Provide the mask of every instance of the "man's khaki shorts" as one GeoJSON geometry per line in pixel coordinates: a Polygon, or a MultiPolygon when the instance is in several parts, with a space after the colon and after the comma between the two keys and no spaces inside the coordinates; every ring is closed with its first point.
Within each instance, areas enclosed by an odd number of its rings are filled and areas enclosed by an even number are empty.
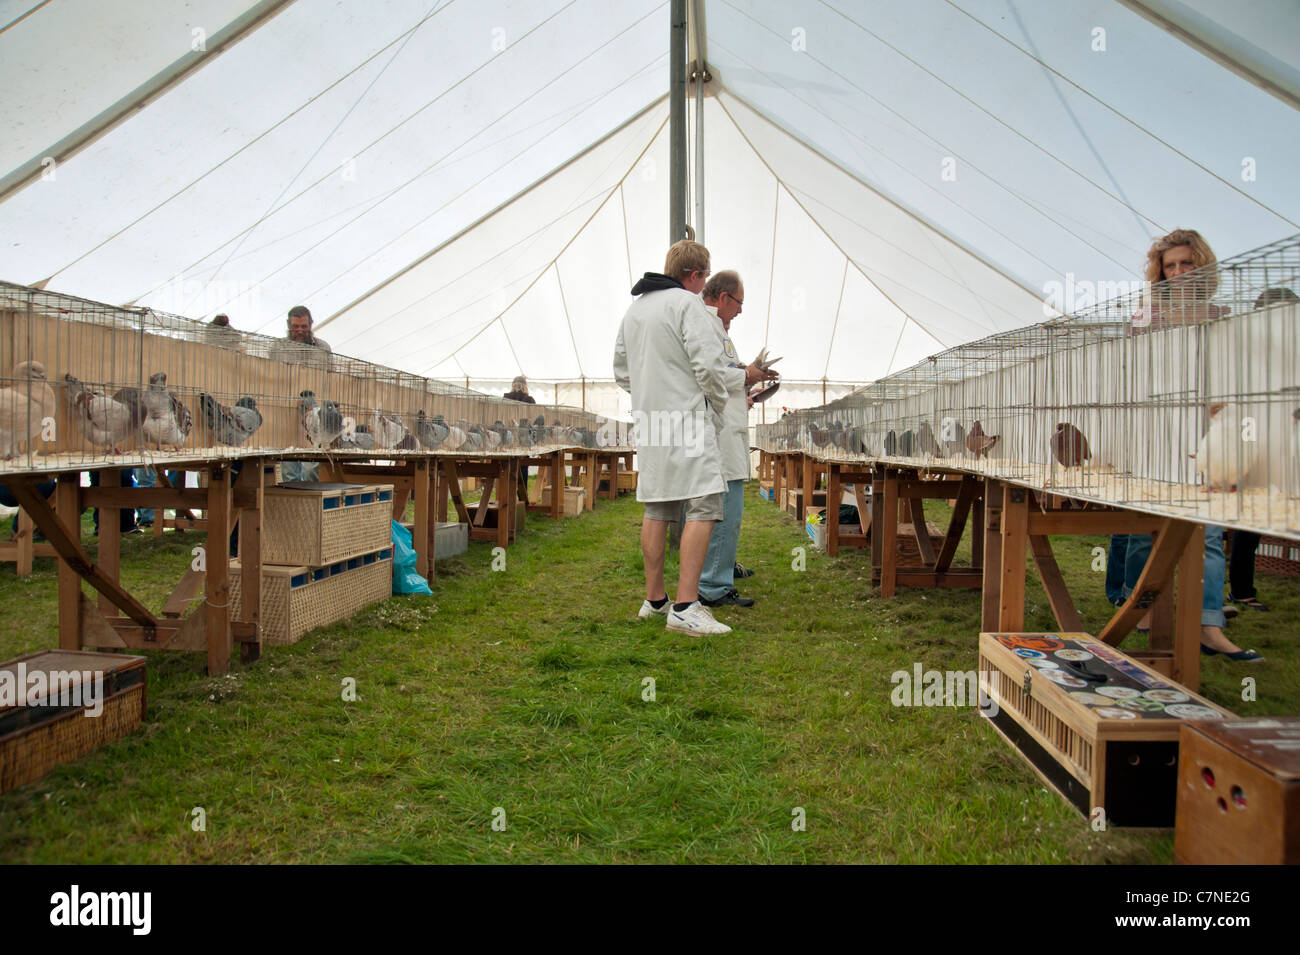
{"type": "Polygon", "coordinates": [[[724,519],[723,493],[714,493],[684,500],[652,502],[645,502],[645,519],[658,521],[675,522],[681,518],[683,505],[686,509],[686,522],[705,521],[719,522],[724,519]]]}

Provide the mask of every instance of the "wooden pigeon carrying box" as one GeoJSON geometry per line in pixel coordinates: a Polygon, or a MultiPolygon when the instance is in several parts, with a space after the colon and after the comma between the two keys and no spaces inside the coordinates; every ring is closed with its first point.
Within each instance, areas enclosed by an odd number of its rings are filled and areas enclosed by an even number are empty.
{"type": "Polygon", "coordinates": [[[393,494],[393,485],[317,484],[296,483],[266,489],[263,508],[262,557],[264,563],[320,567],[352,555],[374,551],[390,544],[393,494]]]}
{"type": "MultiPolygon", "coordinates": [[[[392,592],[392,547],[386,546],[378,550],[337,561],[322,567],[262,565],[262,645],[272,646],[296,643],[307,631],[346,619],[368,606],[389,597],[392,592]]],[[[233,613],[237,617],[241,609],[241,563],[235,558],[230,567],[230,596],[233,613]]]]}
{"type": "Polygon", "coordinates": [[[37,652],[0,664],[0,793],[39,779],[58,765],[72,761],[113,740],[126,736],[140,726],[146,713],[146,658],[123,654],[57,650],[37,652]]]}
{"type": "Polygon", "coordinates": [[[1181,728],[1181,753],[1174,849],[1176,861],[1187,864],[1300,864],[1300,717],[1274,717],[1247,720],[1188,722],[1181,728]]]}
{"type": "Polygon", "coordinates": [[[981,684],[997,706],[989,721],[1057,792],[1086,815],[1103,807],[1107,826],[1167,827],[1174,825],[1178,774],[1179,734],[1184,720],[1232,718],[1230,713],[1090,635],[1079,633],[985,633],[980,636],[979,664],[981,684]]]}

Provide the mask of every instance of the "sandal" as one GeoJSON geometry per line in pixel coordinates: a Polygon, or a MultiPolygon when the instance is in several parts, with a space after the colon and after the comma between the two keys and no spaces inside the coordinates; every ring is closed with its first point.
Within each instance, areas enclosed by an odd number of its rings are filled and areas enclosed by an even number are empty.
{"type": "Polygon", "coordinates": [[[1237,598],[1230,594],[1227,599],[1233,603],[1259,611],[1269,611],[1269,607],[1258,600],[1257,597],[1241,598],[1237,598]]]}

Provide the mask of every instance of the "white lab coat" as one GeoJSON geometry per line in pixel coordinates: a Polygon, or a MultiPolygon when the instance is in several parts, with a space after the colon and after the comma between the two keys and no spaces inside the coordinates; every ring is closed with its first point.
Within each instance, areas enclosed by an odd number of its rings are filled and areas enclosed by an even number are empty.
{"type": "Polygon", "coordinates": [[[637,499],[642,502],[682,500],[725,491],[718,438],[727,397],[727,368],[717,329],[721,328],[697,295],[675,288],[649,292],[638,297],[627,311],[618,333],[613,365],[614,377],[619,386],[631,394],[639,471],[637,499]]]}
{"type": "Polygon", "coordinates": [[[748,406],[744,367],[737,350],[717,315],[717,307],[705,305],[713,317],[723,350],[723,357],[728,366],[726,376],[728,395],[720,438],[722,473],[725,481],[744,480],[749,479],[749,443],[748,406]]]}

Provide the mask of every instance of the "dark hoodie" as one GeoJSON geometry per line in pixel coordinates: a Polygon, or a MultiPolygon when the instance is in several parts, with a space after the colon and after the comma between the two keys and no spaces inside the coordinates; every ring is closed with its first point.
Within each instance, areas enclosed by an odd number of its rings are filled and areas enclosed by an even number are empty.
{"type": "Polygon", "coordinates": [[[685,290],[683,284],[676,279],[659,273],[648,272],[631,288],[631,295],[638,296],[650,292],[676,288],[685,290]]]}

